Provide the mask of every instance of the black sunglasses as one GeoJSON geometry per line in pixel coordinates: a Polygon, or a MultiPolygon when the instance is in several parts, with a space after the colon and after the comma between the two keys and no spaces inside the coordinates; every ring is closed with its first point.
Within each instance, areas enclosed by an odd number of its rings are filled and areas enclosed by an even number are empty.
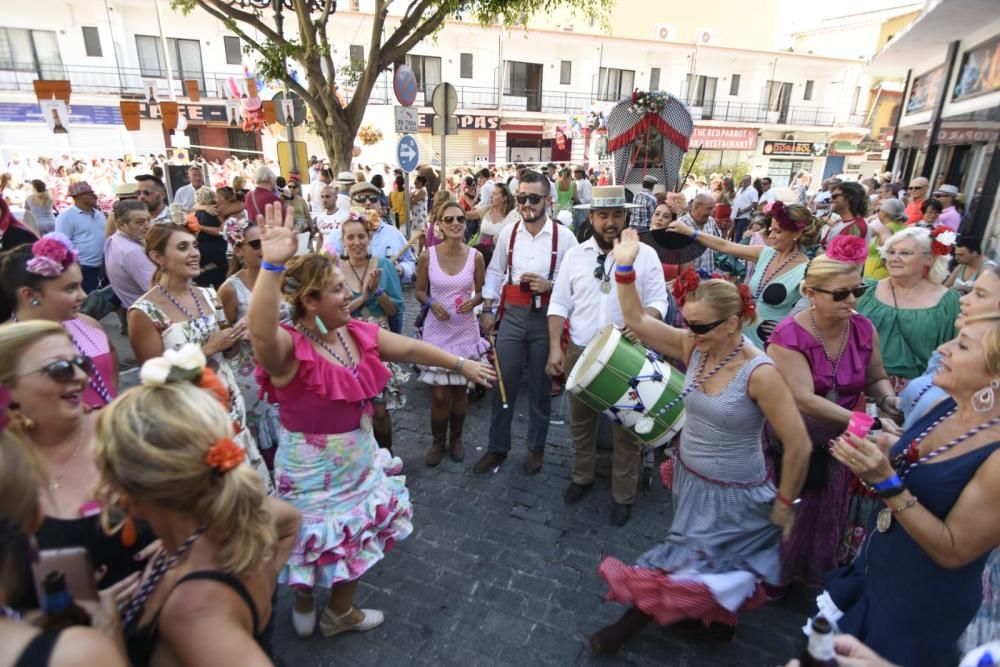
{"type": "Polygon", "coordinates": [[[246,244],[253,250],[258,252],[261,248],[261,239],[254,239],[256,240],[247,241],[246,244]]]}
{"type": "Polygon", "coordinates": [[[525,204],[529,202],[533,205],[536,205],[541,202],[544,198],[544,196],[536,194],[518,194],[515,198],[516,202],[521,205],[525,204]]]}
{"type": "Polygon", "coordinates": [[[607,276],[604,266],[606,259],[608,256],[607,254],[597,255],[597,267],[593,270],[593,275],[595,278],[603,281],[607,276]]]}
{"type": "Polygon", "coordinates": [[[92,375],[94,368],[90,357],[80,355],[68,360],[62,359],[51,362],[43,367],[20,376],[21,377],[38,373],[42,373],[48,376],[52,380],[61,384],[68,384],[72,382],[76,379],[75,369],[78,368],[88,376],[92,375]]]}
{"type": "Polygon", "coordinates": [[[380,197],[376,195],[357,195],[353,197],[353,201],[360,203],[365,203],[366,201],[369,203],[377,203],[380,201],[380,197]]]}
{"type": "Polygon", "coordinates": [[[814,291],[831,295],[833,300],[837,302],[843,301],[847,299],[849,295],[853,294],[857,298],[861,298],[866,292],[868,288],[868,285],[860,285],[850,289],[828,290],[820,288],[813,288],[814,291]]]}
{"type": "Polygon", "coordinates": [[[695,334],[699,335],[703,335],[708,333],[725,321],[724,319],[708,323],[694,323],[688,322],[687,325],[690,330],[695,334]]]}
{"type": "Polygon", "coordinates": [[[464,224],[466,220],[466,216],[443,216],[441,219],[445,224],[460,223],[464,224]]]}

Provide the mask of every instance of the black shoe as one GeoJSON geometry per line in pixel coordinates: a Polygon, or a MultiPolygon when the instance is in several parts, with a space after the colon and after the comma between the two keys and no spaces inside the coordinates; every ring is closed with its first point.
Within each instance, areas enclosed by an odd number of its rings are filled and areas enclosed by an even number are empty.
{"type": "Polygon", "coordinates": [[[671,632],[677,638],[688,641],[707,641],[730,642],[735,638],[735,626],[719,623],[712,623],[706,626],[703,622],[697,619],[689,619],[676,622],[670,625],[671,632]]]}
{"type": "Polygon", "coordinates": [[[494,452],[487,451],[473,467],[473,472],[479,474],[485,474],[500,464],[507,458],[506,454],[502,454],[494,452]]]}
{"type": "Polygon", "coordinates": [[[631,512],[631,505],[622,504],[615,502],[614,505],[611,520],[613,525],[622,526],[627,524],[630,518],[631,512]]]}
{"type": "Polygon", "coordinates": [[[528,457],[524,464],[524,470],[525,474],[530,476],[540,473],[542,469],[544,458],[543,452],[529,452],[528,457]]]}
{"type": "Polygon", "coordinates": [[[578,502],[589,492],[593,485],[593,483],[587,484],[580,484],[573,482],[567,489],[564,496],[564,502],[567,504],[574,504],[578,502]]]}
{"type": "Polygon", "coordinates": [[[477,400],[481,399],[485,396],[486,390],[482,385],[476,385],[468,391],[468,395],[469,399],[473,400],[477,400]]]}

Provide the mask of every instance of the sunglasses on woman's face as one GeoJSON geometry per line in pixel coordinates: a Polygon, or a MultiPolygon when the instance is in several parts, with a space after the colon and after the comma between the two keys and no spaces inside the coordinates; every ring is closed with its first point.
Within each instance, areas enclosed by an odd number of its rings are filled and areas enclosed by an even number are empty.
{"type": "Polygon", "coordinates": [[[534,194],[518,194],[515,198],[517,203],[523,205],[529,202],[529,200],[532,205],[536,205],[541,202],[544,198],[542,195],[534,194]]]}
{"type": "Polygon", "coordinates": [[[708,333],[725,321],[726,320],[719,320],[709,323],[696,323],[688,322],[687,325],[690,330],[695,334],[699,335],[703,335],[708,333]]]}
{"type": "Polygon", "coordinates": [[[77,356],[69,360],[62,359],[51,362],[43,367],[39,369],[21,375],[20,377],[37,373],[41,373],[46,375],[52,380],[61,384],[68,384],[72,382],[76,379],[76,375],[75,370],[78,368],[88,376],[92,374],[94,369],[90,358],[86,356],[77,356]]]}
{"type": "Polygon", "coordinates": [[[246,244],[253,250],[258,252],[261,248],[261,239],[254,239],[256,240],[247,241],[246,244]]]}
{"type": "Polygon", "coordinates": [[[464,224],[466,221],[466,216],[444,216],[440,219],[446,224],[460,223],[464,224]]]}
{"type": "Polygon", "coordinates": [[[839,302],[847,299],[849,295],[853,294],[855,298],[861,298],[866,292],[869,286],[865,285],[860,285],[849,289],[829,290],[818,288],[812,288],[817,292],[831,295],[833,301],[839,302]]]}

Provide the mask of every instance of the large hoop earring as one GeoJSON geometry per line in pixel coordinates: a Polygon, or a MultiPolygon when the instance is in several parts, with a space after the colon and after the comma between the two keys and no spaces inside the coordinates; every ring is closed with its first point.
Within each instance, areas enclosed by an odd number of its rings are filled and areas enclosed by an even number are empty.
{"type": "Polygon", "coordinates": [[[983,413],[991,411],[995,404],[995,390],[1000,388],[1000,381],[995,379],[990,381],[989,385],[974,394],[971,400],[973,410],[979,413],[983,413]]]}

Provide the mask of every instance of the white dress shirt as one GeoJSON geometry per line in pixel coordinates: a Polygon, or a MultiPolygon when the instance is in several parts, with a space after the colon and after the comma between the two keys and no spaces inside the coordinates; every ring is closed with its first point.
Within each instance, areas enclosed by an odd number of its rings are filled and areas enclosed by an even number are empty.
{"type": "Polygon", "coordinates": [[[751,214],[759,198],[757,190],[750,185],[737,191],[732,203],[732,210],[731,214],[733,219],[742,218],[748,218],[751,214]]]}
{"type": "MultiPolygon", "coordinates": [[[[547,315],[568,318],[570,323],[570,338],[575,345],[585,347],[608,324],[624,325],[614,276],[615,266],[613,255],[609,252],[602,267],[609,275],[610,290],[606,294],[600,290],[602,281],[594,276],[599,256],[605,254],[592,237],[585,242],[571,249],[564,258],[565,264],[556,279],[547,315]]],[[[636,285],[643,308],[654,308],[659,312],[661,320],[669,304],[661,263],[656,253],[649,245],[642,244],[633,265],[636,275],[636,285]]]]}
{"type": "Polygon", "coordinates": [[[179,204],[185,212],[189,212],[195,207],[195,189],[190,183],[178,188],[174,196],[173,203],[179,204]]]}
{"type": "Polygon", "coordinates": [[[577,193],[577,197],[580,204],[590,204],[592,201],[592,186],[588,178],[576,179],[577,193]]]}
{"type": "Polygon", "coordinates": [[[493,180],[491,179],[485,181],[479,192],[479,198],[477,204],[477,208],[488,207],[490,206],[490,201],[495,184],[493,180]]]}
{"type": "MultiPolygon", "coordinates": [[[[534,237],[526,228],[524,223],[517,224],[518,232],[514,242],[511,266],[511,279],[513,284],[519,284],[521,275],[525,273],[533,273],[547,278],[551,267],[552,235],[557,229],[557,258],[553,281],[558,278],[562,264],[567,252],[578,245],[576,238],[567,228],[550,219],[534,237]]],[[[514,225],[510,224],[504,227],[495,238],[494,251],[490,264],[487,268],[483,294],[483,299],[491,299],[495,302],[499,299],[502,288],[506,284],[507,254],[514,225]]]]}

